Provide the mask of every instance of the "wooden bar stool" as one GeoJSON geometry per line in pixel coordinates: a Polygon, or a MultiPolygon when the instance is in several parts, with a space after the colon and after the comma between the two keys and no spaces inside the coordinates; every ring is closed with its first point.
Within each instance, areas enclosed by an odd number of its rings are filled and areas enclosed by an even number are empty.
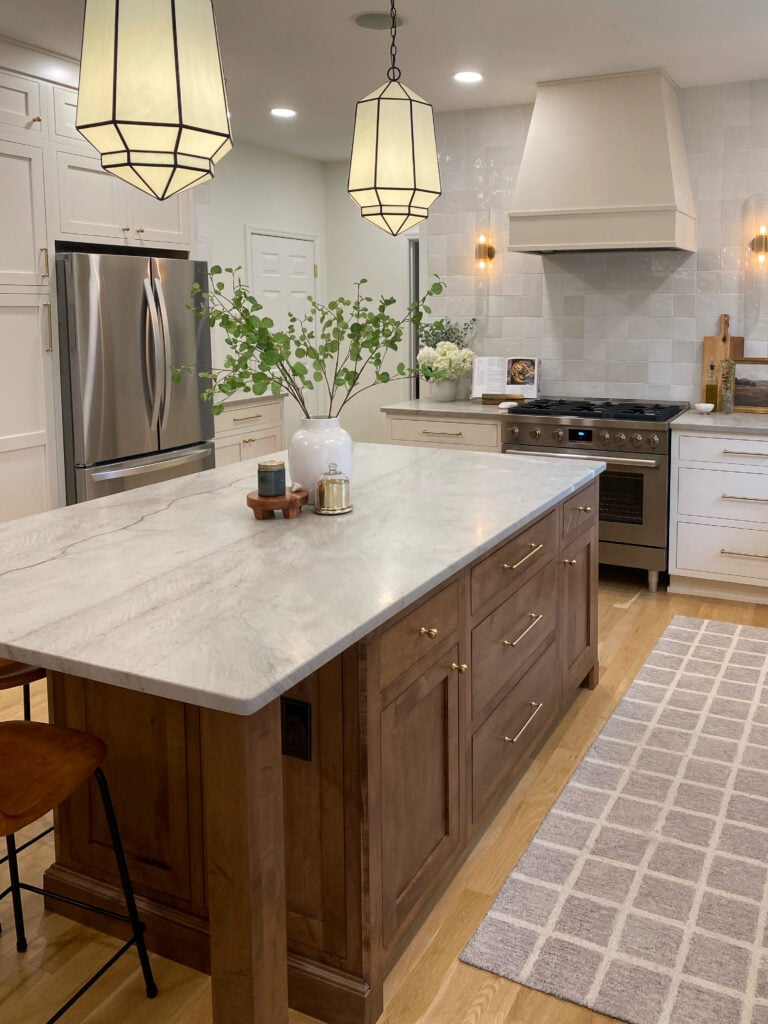
{"type": "Polygon", "coordinates": [[[106,747],[100,739],[87,733],[44,723],[12,721],[0,723],[0,835],[7,843],[10,884],[0,895],[0,900],[11,894],[16,934],[16,948],[21,953],[27,949],[21,898],[22,891],[28,891],[93,911],[113,919],[130,924],[132,935],[123,945],[45,1024],[53,1024],[132,946],[136,945],[148,997],[153,998],[157,993],[144,939],[145,926],[139,918],[119,831],[106,779],[100,766],[106,757],[106,747]],[[18,867],[15,833],[58,805],[91,777],[95,777],[100,793],[122,884],[128,914],[118,914],[20,881],[18,867]]]}
{"type": "Polygon", "coordinates": [[[30,684],[44,676],[46,670],[19,662],[0,659],[0,691],[20,686],[23,687],[23,712],[25,721],[31,721],[30,684]]]}

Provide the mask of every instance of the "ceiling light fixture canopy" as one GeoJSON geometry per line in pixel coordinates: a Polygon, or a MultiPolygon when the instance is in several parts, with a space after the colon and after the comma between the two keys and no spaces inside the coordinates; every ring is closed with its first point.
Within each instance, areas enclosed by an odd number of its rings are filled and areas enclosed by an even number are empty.
{"type": "Polygon", "coordinates": [[[391,63],[385,84],[357,103],[348,186],[349,195],[360,206],[362,218],[396,236],[427,218],[430,206],[441,195],[441,189],[432,106],[401,83],[401,72],[396,63],[397,12],[391,0],[391,44],[390,49],[391,63]]]}
{"type": "Polygon", "coordinates": [[[233,147],[212,0],[86,0],[76,127],[101,155],[102,168],[161,200],[213,177],[215,163],[233,147]]]}

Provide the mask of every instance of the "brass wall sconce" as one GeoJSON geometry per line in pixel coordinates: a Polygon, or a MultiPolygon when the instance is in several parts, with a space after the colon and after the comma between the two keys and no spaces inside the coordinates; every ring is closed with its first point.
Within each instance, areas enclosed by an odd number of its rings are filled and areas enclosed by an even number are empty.
{"type": "Polygon", "coordinates": [[[757,254],[757,263],[764,264],[766,260],[766,253],[768,253],[768,234],[766,225],[760,225],[758,233],[753,237],[749,243],[749,247],[751,251],[757,254]]]}
{"type": "Polygon", "coordinates": [[[477,239],[475,246],[475,258],[479,270],[485,270],[492,262],[496,253],[495,247],[490,242],[485,234],[480,234],[477,239]]]}

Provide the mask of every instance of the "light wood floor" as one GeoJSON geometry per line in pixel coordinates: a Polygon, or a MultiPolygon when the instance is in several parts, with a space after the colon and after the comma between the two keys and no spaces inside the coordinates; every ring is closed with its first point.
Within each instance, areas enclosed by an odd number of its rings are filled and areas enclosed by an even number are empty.
{"type": "MultiPolygon", "coordinates": [[[[580,691],[575,702],[391,972],[385,988],[385,1011],[380,1024],[600,1024],[610,1019],[459,963],[457,958],[576,765],[673,615],[682,614],[768,627],[768,607],[659,594],[652,596],[645,591],[643,573],[628,577],[627,571],[604,570],[600,582],[600,685],[595,692],[580,691]]],[[[1,912],[6,928],[0,936],[0,1022],[39,1024],[107,957],[117,943],[53,914],[43,913],[38,898],[30,896],[26,901],[30,949],[25,955],[16,954],[9,904],[5,900],[1,912]]],[[[134,957],[129,954],[64,1018],[70,1024],[211,1024],[208,977],[153,956],[160,995],[152,1002],[146,1001],[134,957]]],[[[52,858],[52,843],[45,839],[23,854],[23,874],[29,879],[39,875],[52,858]]],[[[20,693],[0,693],[0,719],[20,716],[20,693]]],[[[34,717],[46,718],[44,684],[35,684],[34,717]]],[[[292,1011],[290,1024],[314,1024],[313,1019],[292,1011]]],[[[0,871],[0,891],[7,884],[4,866],[0,871]]]]}

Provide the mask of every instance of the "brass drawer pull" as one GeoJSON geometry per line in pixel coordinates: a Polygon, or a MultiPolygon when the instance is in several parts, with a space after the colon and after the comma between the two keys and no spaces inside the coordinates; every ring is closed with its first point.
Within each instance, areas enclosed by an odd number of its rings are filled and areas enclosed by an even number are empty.
{"type": "Polygon", "coordinates": [[[438,635],[438,629],[434,627],[424,627],[422,626],[419,631],[421,636],[429,637],[431,639],[435,639],[438,635]]]}
{"type": "Polygon", "coordinates": [[[513,641],[503,640],[503,646],[515,648],[523,639],[543,618],[543,613],[538,614],[535,612],[531,612],[529,617],[533,620],[519,636],[513,641]]]}
{"type": "Polygon", "coordinates": [[[463,431],[456,432],[438,431],[433,431],[425,429],[421,433],[428,436],[463,437],[463,431]]]}
{"type": "Polygon", "coordinates": [[[245,444],[250,444],[255,443],[256,439],[255,437],[250,437],[242,439],[242,443],[245,444]]]}
{"type": "Polygon", "coordinates": [[[768,503],[768,498],[748,496],[736,496],[723,493],[721,497],[726,500],[748,501],[768,503]]]}
{"type": "Polygon", "coordinates": [[[576,566],[577,562],[576,559],[564,559],[563,564],[570,567],[576,566]]]}
{"type": "Polygon", "coordinates": [[[52,320],[52,314],[51,303],[42,303],[47,313],[47,321],[48,343],[45,349],[45,351],[49,353],[53,351],[52,320]]]}
{"type": "Polygon", "coordinates": [[[726,555],[749,558],[768,559],[768,554],[753,553],[736,551],[721,549],[721,555],[726,555]]]}
{"type": "Polygon", "coordinates": [[[48,278],[50,276],[49,257],[49,251],[47,247],[39,249],[41,253],[44,257],[44,266],[45,268],[43,274],[40,276],[48,278]]]}
{"type": "Polygon", "coordinates": [[[724,449],[723,454],[743,456],[768,457],[768,452],[752,451],[732,450],[724,449]]]}
{"type": "Polygon", "coordinates": [[[530,701],[529,703],[534,709],[524,724],[514,737],[503,736],[505,742],[514,743],[518,741],[536,716],[543,707],[543,703],[538,703],[534,701],[530,701]]]}
{"type": "Polygon", "coordinates": [[[263,418],[263,414],[259,413],[245,416],[234,416],[232,421],[236,423],[239,422],[247,421],[255,419],[263,418]]]}
{"type": "Polygon", "coordinates": [[[460,663],[452,662],[450,666],[452,670],[455,670],[462,674],[466,673],[468,669],[468,665],[464,663],[460,663]]]}
{"type": "Polygon", "coordinates": [[[587,514],[592,512],[592,507],[590,506],[583,506],[579,505],[577,510],[584,513],[588,513],[587,514]]]}
{"type": "Polygon", "coordinates": [[[503,563],[503,569],[508,570],[515,570],[543,548],[543,544],[538,544],[533,541],[530,545],[531,550],[522,558],[513,564],[503,563]]]}

